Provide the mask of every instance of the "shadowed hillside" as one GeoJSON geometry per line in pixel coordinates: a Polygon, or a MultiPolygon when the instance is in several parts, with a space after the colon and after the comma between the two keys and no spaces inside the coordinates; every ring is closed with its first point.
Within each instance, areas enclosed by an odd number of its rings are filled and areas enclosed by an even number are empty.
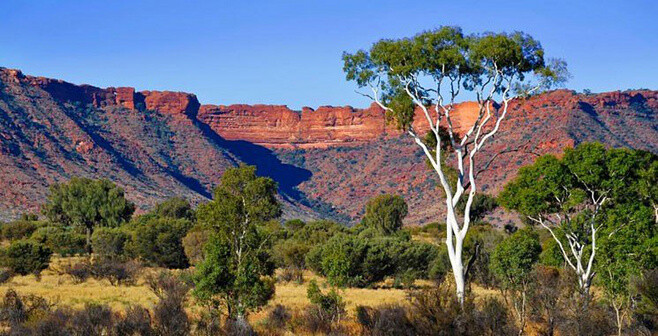
{"type": "MultiPolygon", "coordinates": [[[[343,107],[323,107],[316,110],[306,109],[299,113],[278,107],[240,105],[229,107],[199,104],[195,95],[177,92],[136,91],[131,88],[102,88],[25,75],[16,70],[0,69],[0,174],[2,178],[0,212],[3,218],[14,217],[25,211],[37,211],[38,204],[44,201],[49,185],[76,176],[107,178],[123,186],[132,200],[143,210],[169,196],[180,195],[197,202],[207,199],[225,169],[243,162],[257,166],[259,174],[271,177],[277,181],[285,202],[285,218],[315,218],[328,216],[352,222],[359,217],[368,198],[381,193],[396,193],[404,196],[411,207],[406,223],[415,224],[438,220],[441,205],[434,196],[436,190],[432,175],[427,171],[422,154],[410,140],[382,122],[383,115],[372,108],[361,110],[343,107]],[[253,143],[248,139],[256,139],[272,148],[253,143]],[[230,141],[221,136],[221,132],[229,132],[230,141]]],[[[492,170],[483,173],[481,187],[484,192],[495,193],[521,166],[531,163],[537,155],[562,152],[563,148],[592,140],[617,147],[629,147],[658,152],[658,92],[650,91],[613,92],[594,95],[576,94],[565,89],[514,102],[509,115],[495,139],[480,155],[481,165],[491,161],[492,170]]],[[[472,115],[472,105],[464,104],[457,112],[466,123],[472,115]]]]}

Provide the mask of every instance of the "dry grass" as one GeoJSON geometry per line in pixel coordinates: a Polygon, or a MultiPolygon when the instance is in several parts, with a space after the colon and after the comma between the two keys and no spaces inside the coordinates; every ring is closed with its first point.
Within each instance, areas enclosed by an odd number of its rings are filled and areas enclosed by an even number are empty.
{"type": "MultiPolygon", "coordinates": [[[[131,305],[139,305],[151,308],[158,300],[145,284],[143,275],[134,285],[126,285],[112,286],[109,281],[89,279],[81,283],[76,283],[69,275],[60,275],[57,270],[64,264],[77,261],[72,258],[53,259],[51,267],[43,272],[40,280],[32,275],[15,277],[0,286],[0,295],[3,295],[10,287],[22,295],[33,294],[43,297],[56,304],[79,308],[89,303],[106,304],[114,309],[122,311],[131,305]]],[[[298,284],[293,282],[285,283],[277,283],[275,296],[265,308],[249,316],[251,320],[256,323],[261,322],[271,307],[278,304],[284,305],[293,311],[299,311],[309,304],[306,293],[308,281],[315,279],[323,290],[329,290],[329,286],[325,279],[310,272],[304,272],[304,284],[298,284]]],[[[407,295],[406,290],[393,288],[388,283],[383,283],[377,288],[346,288],[339,291],[345,300],[348,314],[353,315],[357,306],[378,306],[388,304],[405,304],[407,295]]],[[[476,297],[497,296],[498,292],[475,287],[476,297]]],[[[189,309],[190,315],[196,315],[202,308],[198,306],[191,300],[189,309]]],[[[157,269],[145,269],[144,274],[157,272],[157,269]]],[[[419,282],[418,285],[423,286],[429,285],[429,282],[419,282]]]]}

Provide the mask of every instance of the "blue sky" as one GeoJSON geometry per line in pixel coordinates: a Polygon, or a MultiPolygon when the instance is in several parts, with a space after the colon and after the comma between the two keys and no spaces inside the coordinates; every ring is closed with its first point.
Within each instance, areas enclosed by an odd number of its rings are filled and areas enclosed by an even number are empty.
{"type": "Polygon", "coordinates": [[[354,93],[355,85],[345,81],[341,68],[340,53],[368,47],[378,39],[410,36],[420,31],[444,25],[459,25],[467,32],[523,30],[540,40],[549,55],[564,58],[568,63],[573,77],[566,87],[578,90],[587,88],[595,92],[632,88],[658,89],[658,5],[656,1],[458,1],[314,1],[310,0],[290,1],[132,1],[1,0],[0,5],[0,66],[22,69],[26,73],[99,86],[133,86],[140,90],[174,90],[196,93],[202,103],[228,104],[235,103],[287,104],[291,107],[330,105],[366,106],[368,101],[354,93]]]}

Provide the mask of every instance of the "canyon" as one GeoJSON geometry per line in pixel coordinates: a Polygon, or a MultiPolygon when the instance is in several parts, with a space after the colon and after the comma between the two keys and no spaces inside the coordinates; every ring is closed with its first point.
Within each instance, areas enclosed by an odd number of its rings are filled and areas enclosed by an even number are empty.
{"type": "MultiPolygon", "coordinates": [[[[7,220],[26,212],[38,212],[52,184],[77,176],[109,179],[122,186],[141,211],[146,211],[156,203],[174,195],[186,197],[196,204],[212,198],[212,190],[225,170],[242,163],[257,165],[259,174],[269,176],[278,182],[284,209],[284,218],[333,218],[349,224],[358,221],[368,198],[384,192],[404,195],[411,209],[406,224],[420,224],[440,220],[441,203],[437,196],[436,179],[426,166],[423,155],[408,137],[387,121],[384,111],[376,105],[363,108],[324,106],[293,111],[284,105],[202,105],[194,94],[168,91],[137,91],[131,87],[101,88],[89,85],[77,85],[60,80],[26,75],[19,70],[0,68],[0,218],[7,220]]],[[[564,148],[588,141],[597,141],[610,146],[636,148],[658,153],[658,91],[634,90],[582,95],[569,90],[558,90],[512,101],[509,116],[492,142],[481,154],[480,161],[486,162],[496,156],[491,166],[481,177],[482,191],[493,194],[522,167],[544,153],[560,154],[564,148]]],[[[455,128],[462,133],[477,116],[477,103],[465,102],[457,105],[453,114],[455,128]]],[[[428,131],[421,111],[416,111],[415,128],[421,132],[428,131]]],[[[492,215],[491,222],[502,223],[508,218],[499,212],[492,215]]]]}

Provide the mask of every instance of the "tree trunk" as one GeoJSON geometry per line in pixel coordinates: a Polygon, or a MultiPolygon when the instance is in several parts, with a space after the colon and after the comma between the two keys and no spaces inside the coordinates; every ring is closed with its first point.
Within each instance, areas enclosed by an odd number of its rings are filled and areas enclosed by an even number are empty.
{"type": "Polygon", "coordinates": [[[92,233],[92,227],[87,226],[86,229],[86,248],[89,255],[93,254],[92,253],[91,239],[92,233]]]}
{"type": "Polygon", "coordinates": [[[463,270],[463,267],[461,259],[461,254],[456,257],[454,261],[452,259],[451,262],[454,279],[455,279],[456,293],[458,299],[463,308],[463,306],[465,299],[465,278],[463,270]]]}

